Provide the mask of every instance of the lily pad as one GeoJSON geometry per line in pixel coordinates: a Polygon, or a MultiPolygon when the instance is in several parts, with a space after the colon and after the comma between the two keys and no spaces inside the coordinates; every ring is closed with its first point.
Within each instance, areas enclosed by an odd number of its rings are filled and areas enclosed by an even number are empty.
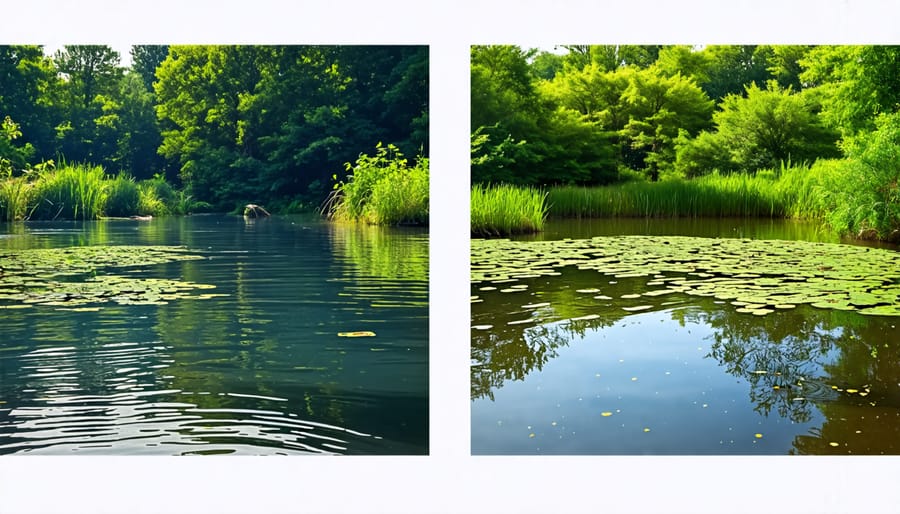
{"type": "Polygon", "coordinates": [[[210,284],[201,284],[171,279],[115,275],[107,274],[114,269],[145,267],[179,261],[205,259],[181,247],[145,246],[87,246],[52,249],[35,249],[12,251],[0,255],[0,308],[21,308],[32,305],[55,307],[66,310],[96,310],[98,304],[115,303],[122,305],[162,305],[173,299],[198,296],[189,294],[194,290],[216,288],[210,284]]]}
{"type": "MultiPolygon", "coordinates": [[[[578,240],[550,241],[472,240],[472,283],[495,282],[499,277],[514,283],[516,274],[548,276],[570,266],[594,271],[613,278],[645,278],[651,287],[665,284],[665,288],[643,293],[646,297],[674,293],[679,293],[728,301],[750,313],[761,315],[806,304],[825,309],[857,311],[869,315],[900,316],[900,282],[894,274],[884,271],[900,269],[900,253],[882,249],[840,244],[740,239],[722,239],[673,236],[613,236],[578,240]]],[[[576,292],[587,292],[593,289],[580,289],[576,292]]]]}

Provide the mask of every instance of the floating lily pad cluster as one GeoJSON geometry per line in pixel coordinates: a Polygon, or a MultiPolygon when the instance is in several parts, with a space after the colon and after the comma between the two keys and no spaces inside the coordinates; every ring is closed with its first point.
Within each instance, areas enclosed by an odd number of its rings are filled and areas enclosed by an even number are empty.
{"type": "Polygon", "coordinates": [[[222,295],[204,294],[188,294],[196,290],[211,289],[216,286],[169,279],[102,274],[109,269],[142,267],[179,261],[204,259],[203,257],[180,247],[146,246],[87,246],[56,249],[35,249],[0,252],[0,309],[25,308],[36,305],[83,310],[97,310],[96,305],[111,302],[122,305],[160,305],[179,298],[205,299],[222,295]]]}
{"type": "MultiPolygon", "coordinates": [[[[659,288],[644,292],[642,296],[651,297],[677,293],[715,298],[735,305],[740,312],[761,315],[806,304],[821,308],[857,311],[869,315],[900,316],[900,253],[888,250],[828,243],[739,239],[720,239],[674,236],[618,236],[577,240],[547,241],[472,240],[472,284],[488,283],[483,289],[496,286],[515,292],[514,283],[524,279],[560,274],[560,269],[569,266],[596,271],[617,278],[648,278],[647,286],[659,288]]],[[[475,295],[471,301],[481,300],[475,295]]]]}

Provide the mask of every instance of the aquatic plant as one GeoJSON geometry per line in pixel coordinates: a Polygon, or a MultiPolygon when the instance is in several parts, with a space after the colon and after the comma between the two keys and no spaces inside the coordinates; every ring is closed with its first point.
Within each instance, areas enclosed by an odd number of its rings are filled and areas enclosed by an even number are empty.
{"type": "Polygon", "coordinates": [[[7,221],[13,221],[23,219],[27,213],[27,209],[32,189],[31,185],[24,176],[15,177],[8,175],[4,178],[0,179],[0,219],[4,219],[7,221]]]}
{"type": "Polygon", "coordinates": [[[477,185],[472,187],[470,203],[471,231],[473,235],[486,236],[508,235],[541,231],[547,215],[547,193],[535,188],[506,185],[487,186],[477,185]]]}
{"type": "Polygon", "coordinates": [[[428,183],[429,163],[427,158],[421,157],[411,166],[398,148],[390,144],[385,146],[378,142],[375,155],[361,154],[354,164],[346,163],[345,168],[348,173],[346,181],[338,181],[336,174],[332,178],[337,181],[322,208],[321,213],[330,219],[348,221],[358,220],[374,224],[426,224],[428,219],[429,193],[428,183]]]}
{"type": "Polygon", "coordinates": [[[739,239],[718,239],[687,237],[621,236],[579,240],[543,241],[472,240],[472,284],[486,283],[503,284],[504,290],[514,292],[528,285],[508,285],[524,279],[559,274],[561,268],[569,266],[595,271],[617,278],[649,278],[646,285],[659,288],[641,292],[624,306],[633,309],[653,304],[653,298],[674,293],[713,297],[722,301],[729,301],[742,313],[764,315],[805,304],[818,308],[857,311],[862,314],[900,316],[900,253],[885,250],[840,244],[739,239]]]}
{"type": "Polygon", "coordinates": [[[95,308],[97,304],[112,303],[123,305],[149,304],[156,305],[183,298],[206,299],[217,295],[189,295],[194,290],[212,289],[216,286],[169,279],[107,274],[109,269],[143,267],[178,261],[203,259],[203,257],[180,247],[139,246],[86,246],[54,249],[32,249],[3,252],[0,256],[0,309],[26,308],[32,306],[48,306],[64,308],[95,308]]]}
{"type": "Polygon", "coordinates": [[[135,182],[132,177],[124,174],[120,174],[114,178],[107,180],[106,189],[107,195],[104,207],[104,214],[108,216],[117,217],[129,216],[138,213],[141,197],[138,185],[135,182]]]}
{"type": "Polygon", "coordinates": [[[590,187],[564,186],[551,188],[548,192],[549,213],[554,216],[571,217],[783,217],[786,211],[784,200],[773,186],[773,179],[762,176],[753,176],[740,174],[724,175],[714,173],[692,180],[670,180],[658,182],[633,182],[612,186],[590,187]]]}
{"type": "Polygon", "coordinates": [[[366,218],[370,223],[382,225],[410,224],[423,225],[427,224],[429,211],[429,189],[428,158],[420,158],[415,166],[411,168],[402,168],[393,170],[382,178],[374,185],[368,204],[366,218]]]}
{"type": "Polygon", "coordinates": [[[102,215],[107,193],[105,175],[102,167],[82,164],[64,165],[58,168],[46,167],[35,171],[37,174],[32,195],[34,205],[31,217],[35,219],[94,219],[102,215]]]}

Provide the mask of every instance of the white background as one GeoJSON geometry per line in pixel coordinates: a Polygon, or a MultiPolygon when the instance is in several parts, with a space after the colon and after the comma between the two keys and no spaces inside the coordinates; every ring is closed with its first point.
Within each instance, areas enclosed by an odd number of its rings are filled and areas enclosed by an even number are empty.
{"type": "Polygon", "coordinates": [[[250,513],[313,512],[392,513],[720,512],[789,513],[900,512],[899,457],[571,457],[469,457],[469,277],[468,272],[469,44],[508,43],[542,47],[565,43],[687,43],[900,43],[897,3],[860,0],[699,0],[685,1],[458,0],[454,2],[329,0],[282,2],[269,0],[231,1],[162,0],[137,2],[118,0],[21,1],[0,7],[0,44],[33,43],[53,47],[77,43],[99,43],[122,47],[142,43],[425,44],[431,47],[431,198],[430,455],[426,457],[266,458],[238,457],[0,457],[0,514],[39,513],[250,513]]]}

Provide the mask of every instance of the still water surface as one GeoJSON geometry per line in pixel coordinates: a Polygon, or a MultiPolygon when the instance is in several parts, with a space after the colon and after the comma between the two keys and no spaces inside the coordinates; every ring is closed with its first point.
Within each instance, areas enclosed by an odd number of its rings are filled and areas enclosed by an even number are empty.
{"type": "Polygon", "coordinates": [[[46,306],[0,311],[0,453],[83,454],[423,454],[428,452],[428,247],[426,231],[330,224],[297,218],[275,218],[247,221],[239,217],[198,216],[141,222],[113,221],[1,225],[0,251],[88,245],[184,245],[206,259],[149,266],[129,273],[215,285],[216,297],[205,300],[173,300],[165,305],[105,305],[97,312],[71,312],[46,306]],[[345,338],[338,332],[372,331],[376,337],[345,338]]]}
{"type": "MultiPolygon", "coordinates": [[[[472,453],[486,454],[899,454],[900,446],[900,318],[861,315],[854,312],[817,309],[807,305],[761,317],[738,313],[733,306],[711,298],[675,294],[663,296],[650,311],[633,314],[621,310],[622,302],[598,302],[592,288],[613,299],[647,291],[646,278],[613,278],[594,271],[567,268],[558,276],[524,279],[522,291],[480,290],[485,284],[473,284],[472,295],[484,300],[472,304],[472,453]],[[507,324],[537,314],[550,321],[534,324],[507,324]]],[[[543,233],[530,239],[586,238],[601,235],[678,235],[841,242],[836,236],[801,223],[764,220],[588,220],[551,223],[543,233]]]]}

